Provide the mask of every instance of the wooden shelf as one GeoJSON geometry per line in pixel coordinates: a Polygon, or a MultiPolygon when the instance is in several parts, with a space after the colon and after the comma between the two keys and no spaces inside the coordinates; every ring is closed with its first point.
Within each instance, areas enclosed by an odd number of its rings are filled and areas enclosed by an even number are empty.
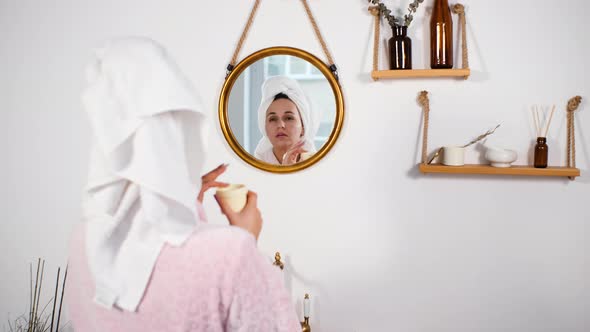
{"type": "Polygon", "coordinates": [[[475,164],[460,166],[447,166],[440,164],[431,164],[429,165],[421,163],[419,164],[419,168],[422,173],[470,174],[495,175],[535,176],[562,177],[575,177],[580,176],[580,170],[576,168],[560,167],[535,168],[531,166],[514,165],[508,168],[503,168],[493,167],[489,165],[479,165],[475,164]]]}
{"type": "Polygon", "coordinates": [[[372,71],[371,74],[372,78],[376,80],[379,79],[390,79],[413,78],[422,78],[445,77],[461,77],[466,78],[470,76],[470,69],[413,69],[411,70],[382,70],[372,71]]]}

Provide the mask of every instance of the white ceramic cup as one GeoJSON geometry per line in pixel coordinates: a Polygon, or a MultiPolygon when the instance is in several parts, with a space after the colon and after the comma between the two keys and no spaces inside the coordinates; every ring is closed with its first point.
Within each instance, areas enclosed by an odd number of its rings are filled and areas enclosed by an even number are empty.
{"type": "Polygon", "coordinates": [[[443,159],[442,164],[449,166],[460,166],[464,165],[464,154],[465,148],[457,146],[444,146],[443,149],[443,159]]]}
{"type": "Polygon", "coordinates": [[[241,211],[244,207],[247,201],[247,196],[248,190],[246,186],[242,184],[231,184],[226,187],[217,188],[216,193],[217,197],[227,203],[232,210],[236,212],[241,211]]]}

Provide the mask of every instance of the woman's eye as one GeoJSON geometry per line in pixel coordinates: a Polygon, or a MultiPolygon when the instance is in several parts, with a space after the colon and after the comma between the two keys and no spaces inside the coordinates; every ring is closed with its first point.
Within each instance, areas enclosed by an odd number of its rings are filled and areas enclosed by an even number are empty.
{"type": "Polygon", "coordinates": [[[287,120],[294,120],[294,117],[287,117],[287,120]]]}
{"type": "Polygon", "coordinates": [[[276,121],[276,118],[269,118],[269,122],[273,122],[276,121]]]}

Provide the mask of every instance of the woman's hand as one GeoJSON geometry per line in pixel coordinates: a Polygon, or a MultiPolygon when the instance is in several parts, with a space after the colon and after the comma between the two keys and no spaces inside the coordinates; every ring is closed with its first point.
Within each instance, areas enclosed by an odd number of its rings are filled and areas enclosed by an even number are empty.
{"type": "Polygon", "coordinates": [[[302,141],[299,141],[299,142],[290,148],[283,156],[281,165],[291,165],[296,163],[299,161],[299,157],[301,153],[308,152],[307,150],[303,149],[304,143],[306,142],[302,141]]]}
{"type": "Polygon", "coordinates": [[[229,184],[222,182],[215,181],[222,173],[224,173],[227,168],[228,164],[221,164],[216,168],[208,173],[202,176],[202,183],[200,192],[199,192],[197,200],[202,203],[205,192],[211,188],[218,187],[225,187],[229,184]]]}
{"type": "Polygon", "coordinates": [[[257,205],[257,194],[251,191],[249,191],[247,195],[247,202],[244,208],[239,212],[233,211],[230,206],[223,201],[224,200],[216,195],[215,196],[223,214],[228,218],[230,225],[239,227],[253,234],[257,241],[262,228],[262,217],[257,205]]]}

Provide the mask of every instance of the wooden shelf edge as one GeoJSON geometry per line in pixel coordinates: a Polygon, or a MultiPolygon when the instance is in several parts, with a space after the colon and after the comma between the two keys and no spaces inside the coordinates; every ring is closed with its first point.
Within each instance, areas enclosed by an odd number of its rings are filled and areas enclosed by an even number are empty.
{"type": "Polygon", "coordinates": [[[421,78],[444,77],[462,77],[466,78],[470,76],[470,69],[413,69],[411,70],[382,70],[372,71],[371,75],[373,79],[386,79],[409,78],[421,78]]]}
{"type": "Polygon", "coordinates": [[[575,177],[580,176],[580,170],[576,168],[560,167],[535,168],[531,166],[515,165],[508,168],[503,168],[493,167],[489,165],[481,165],[475,164],[459,166],[447,166],[440,164],[433,164],[429,165],[421,163],[419,165],[419,169],[423,174],[432,173],[457,174],[501,175],[530,176],[564,177],[575,177]]]}

